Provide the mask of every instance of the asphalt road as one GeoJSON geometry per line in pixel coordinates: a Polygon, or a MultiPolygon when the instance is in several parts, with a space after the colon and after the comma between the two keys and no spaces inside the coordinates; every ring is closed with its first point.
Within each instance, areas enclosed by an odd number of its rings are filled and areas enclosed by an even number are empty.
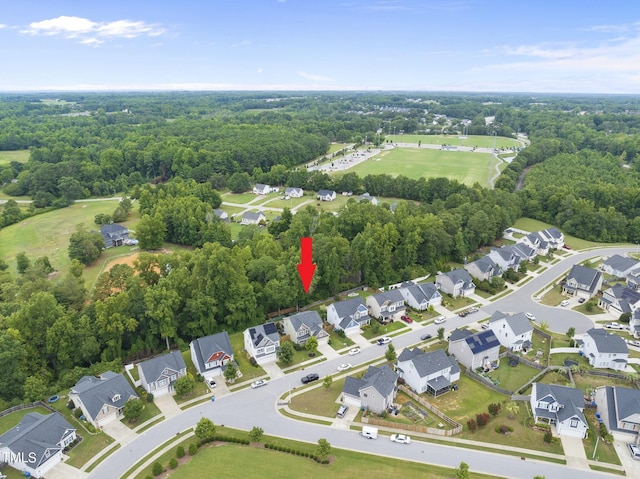
{"type": "MultiPolygon", "coordinates": [[[[264,388],[246,389],[188,409],[179,415],[164,421],[139,435],[134,441],[116,451],[99,464],[89,477],[97,479],[112,479],[120,477],[138,461],[176,434],[194,426],[201,417],[209,417],[216,424],[247,430],[255,426],[262,427],[267,434],[314,443],[325,437],[333,447],[455,468],[462,461],[466,462],[472,471],[503,477],[529,479],[539,474],[551,479],[565,476],[586,479],[616,476],[595,471],[573,470],[564,465],[492,453],[416,441],[408,446],[391,443],[384,437],[374,440],[363,439],[357,432],[337,429],[310,423],[297,421],[280,415],[276,409],[277,398],[284,392],[300,385],[300,378],[310,372],[318,372],[321,377],[335,373],[337,366],[346,360],[343,356],[269,382],[264,388]]],[[[550,324],[550,330],[563,332],[573,325],[578,333],[588,330],[593,323],[582,315],[565,309],[544,306],[533,300],[531,296],[563,274],[573,265],[595,256],[618,254],[634,251],[634,247],[601,249],[572,255],[555,265],[508,296],[465,318],[456,317],[448,319],[444,325],[447,331],[476,321],[495,311],[527,311],[550,324]]],[[[429,332],[435,336],[439,325],[430,325],[393,338],[396,351],[419,342],[420,335],[429,332]]],[[[372,346],[364,349],[359,355],[349,357],[349,362],[356,366],[381,356],[387,347],[372,346]]]]}

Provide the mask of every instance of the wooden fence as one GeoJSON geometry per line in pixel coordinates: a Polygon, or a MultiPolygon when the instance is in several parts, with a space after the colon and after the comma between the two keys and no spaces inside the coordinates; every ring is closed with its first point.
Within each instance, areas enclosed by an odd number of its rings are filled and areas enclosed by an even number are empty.
{"type": "Polygon", "coordinates": [[[23,404],[11,407],[0,412],[0,418],[20,410],[35,408],[39,406],[43,407],[47,409],[52,412],[56,412],[56,410],[47,404],[41,401],[37,401],[32,403],[27,404],[23,404]]]}

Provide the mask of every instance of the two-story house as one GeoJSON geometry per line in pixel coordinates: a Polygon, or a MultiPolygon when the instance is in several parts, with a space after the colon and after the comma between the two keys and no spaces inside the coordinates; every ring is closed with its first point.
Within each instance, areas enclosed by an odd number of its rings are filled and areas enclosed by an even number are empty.
{"type": "Polygon", "coordinates": [[[138,363],[137,367],[142,386],[147,392],[157,396],[168,394],[173,392],[173,385],[177,379],[186,375],[187,371],[185,362],[180,351],[176,350],[138,363]]]}
{"type": "Polygon", "coordinates": [[[435,284],[433,283],[423,283],[419,284],[414,284],[400,288],[399,290],[407,304],[414,309],[421,311],[425,311],[432,307],[440,306],[442,303],[442,297],[435,284]]]}
{"type": "Polygon", "coordinates": [[[535,422],[544,422],[555,426],[556,433],[560,435],[585,439],[588,429],[588,424],[583,414],[584,404],[583,390],[564,386],[545,384],[535,382],[532,386],[532,391],[530,401],[531,409],[533,413],[535,422]]]}
{"type": "Polygon", "coordinates": [[[546,256],[550,250],[555,249],[559,250],[564,247],[564,235],[556,228],[553,227],[526,235],[517,241],[527,244],[530,247],[536,250],[537,254],[544,256],[546,256]]]}
{"type": "Polygon", "coordinates": [[[562,286],[562,292],[565,294],[585,298],[587,300],[596,295],[602,286],[603,276],[601,272],[591,268],[580,265],[574,265],[567,276],[565,283],[562,286]]]}
{"type": "Polygon", "coordinates": [[[105,244],[105,248],[126,245],[129,241],[129,230],[125,227],[119,224],[114,223],[112,224],[106,224],[101,226],[100,230],[100,234],[103,236],[105,244]]]}
{"type": "Polygon", "coordinates": [[[275,190],[269,185],[259,183],[256,183],[252,190],[254,194],[261,195],[265,195],[270,193],[275,190]]]}
{"type": "Polygon", "coordinates": [[[397,363],[396,370],[399,376],[404,379],[406,384],[416,392],[420,394],[426,392],[434,396],[438,396],[449,391],[453,383],[456,383],[460,378],[460,369],[455,359],[447,355],[444,350],[439,349],[426,353],[418,348],[411,349],[405,348],[397,358],[397,363]]]}
{"type": "Polygon", "coordinates": [[[515,352],[529,349],[532,345],[533,326],[524,313],[518,313],[511,316],[499,311],[495,311],[489,321],[489,326],[499,341],[502,346],[515,352]]]}
{"type": "Polygon", "coordinates": [[[386,291],[367,297],[366,302],[370,316],[379,319],[381,322],[386,323],[400,318],[401,315],[405,313],[406,309],[403,296],[398,289],[386,291]]]}
{"type": "Polygon", "coordinates": [[[499,267],[502,272],[506,271],[511,268],[515,271],[517,271],[522,258],[517,252],[518,250],[512,245],[508,245],[500,248],[491,248],[491,249],[487,256],[499,267]]]}
{"type": "Polygon", "coordinates": [[[139,398],[129,383],[122,374],[117,374],[111,371],[107,371],[98,377],[92,376],[84,376],[74,385],[69,394],[69,398],[76,407],[80,407],[87,421],[97,429],[114,420],[119,420],[122,416],[122,410],[127,400],[139,398]]]}
{"type": "Polygon", "coordinates": [[[489,370],[495,368],[498,364],[500,348],[500,343],[493,331],[489,330],[473,333],[467,329],[455,329],[448,338],[448,351],[457,361],[468,369],[474,370],[478,369],[489,370]]]}
{"type": "Polygon", "coordinates": [[[333,325],[336,330],[342,330],[348,336],[360,333],[362,326],[368,325],[370,321],[369,311],[363,298],[358,296],[346,300],[333,303],[327,308],[327,322],[333,325]]]}
{"type": "Polygon", "coordinates": [[[486,255],[476,260],[468,263],[464,265],[465,270],[475,279],[482,281],[486,281],[490,282],[494,277],[500,277],[503,273],[502,269],[494,262],[490,255],[486,255]]]}
{"type": "Polygon", "coordinates": [[[234,361],[234,354],[227,331],[223,331],[215,334],[193,340],[190,344],[190,351],[192,360],[198,373],[206,379],[223,374],[226,365],[234,361]]]}
{"type": "Polygon", "coordinates": [[[294,187],[287,187],[284,193],[286,197],[293,198],[300,198],[302,197],[304,192],[302,188],[294,187]]]}
{"type": "Polygon", "coordinates": [[[317,196],[318,200],[325,201],[334,201],[336,198],[336,192],[332,190],[328,190],[323,189],[319,190],[317,196]]]}
{"type": "Polygon", "coordinates": [[[632,312],[631,317],[629,323],[629,333],[636,339],[640,338],[640,308],[639,308],[632,312]]]}
{"type": "Polygon", "coordinates": [[[268,323],[245,329],[243,333],[245,349],[249,355],[255,359],[258,364],[263,364],[277,360],[277,354],[280,349],[280,336],[275,323],[268,323]]]}
{"type": "Polygon", "coordinates": [[[317,311],[304,311],[283,319],[282,323],[285,334],[288,334],[293,342],[299,344],[304,344],[312,336],[316,338],[319,344],[327,343],[329,334],[323,328],[323,322],[317,311]]]}
{"type": "Polygon", "coordinates": [[[638,260],[625,256],[615,254],[603,261],[600,266],[601,271],[607,274],[620,278],[624,278],[635,269],[639,267],[640,263],[638,260]]]}
{"type": "Polygon", "coordinates": [[[438,274],[436,277],[436,285],[439,290],[454,297],[467,297],[475,293],[475,285],[469,273],[464,269],[460,268],[444,273],[438,274]]]}
{"type": "Polygon", "coordinates": [[[351,376],[347,376],[342,390],[343,398],[343,403],[355,406],[359,408],[364,408],[374,413],[380,414],[388,409],[393,404],[397,391],[397,386],[396,386],[398,375],[387,366],[385,365],[380,367],[369,366],[366,372],[361,379],[351,376]]]}
{"type": "Polygon", "coordinates": [[[601,297],[598,298],[598,306],[608,312],[618,315],[625,313],[632,313],[640,307],[640,292],[624,286],[620,284],[617,284],[604,290],[601,297]]]}
{"type": "Polygon", "coordinates": [[[588,359],[590,365],[596,368],[605,368],[617,370],[624,370],[627,365],[629,355],[629,351],[626,343],[623,338],[616,334],[610,333],[603,329],[592,328],[583,335],[582,339],[578,341],[579,348],[584,357],[588,359]]]}
{"type": "Polygon", "coordinates": [[[625,388],[617,386],[601,386],[596,389],[595,394],[595,400],[598,411],[608,431],[612,431],[632,434],[634,440],[640,433],[640,390],[636,389],[625,388]]]}

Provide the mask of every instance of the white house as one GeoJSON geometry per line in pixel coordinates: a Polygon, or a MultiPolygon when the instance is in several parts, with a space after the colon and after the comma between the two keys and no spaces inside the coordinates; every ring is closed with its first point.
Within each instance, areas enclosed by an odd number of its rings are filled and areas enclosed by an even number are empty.
{"type": "Polygon", "coordinates": [[[499,341],[501,345],[514,351],[528,350],[532,345],[533,326],[524,313],[518,313],[514,315],[508,315],[499,311],[495,311],[489,321],[489,326],[499,341]]]}
{"type": "Polygon", "coordinates": [[[500,277],[503,273],[502,269],[497,265],[489,255],[486,255],[476,260],[468,263],[464,265],[464,269],[475,279],[482,281],[491,281],[495,276],[500,277]]]}
{"type": "Polygon", "coordinates": [[[352,376],[347,376],[342,390],[344,403],[355,406],[359,408],[363,407],[375,413],[379,414],[387,410],[395,398],[397,391],[396,383],[399,376],[386,365],[381,367],[369,366],[361,380],[352,376]]]}
{"type": "Polygon", "coordinates": [[[471,277],[467,271],[461,268],[444,273],[438,274],[436,277],[436,285],[439,290],[454,297],[467,297],[475,293],[475,285],[471,277]]]}
{"type": "Polygon", "coordinates": [[[598,298],[598,306],[603,309],[611,313],[618,315],[625,313],[632,313],[640,307],[640,292],[634,290],[619,284],[617,284],[603,291],[602,296],[598,298]]]}
{"type": "Polygon", "coordinates": [[[176,350],[141,362],[137,364],[138,372],[143,388],[149,393],[159,396],[171,393],[173,392],[173,385],[177,379],[186,375],[187,370],[185,362],[180,351],[176,350]]]}
{"type": "Polygon", "coordinates": [[[595,392],[595,400],[598,411],[608,431],[612,431],[626,433],[634,435],[629,439],[635,439],[640,432],[640,390],[625,388],[617,386],[599,386],[595,392]]]}
{"type": "Polygon", "coordinates": [[[623,338],[618,335],[610,333],[603,329],[598,329],[592,328],[585,333],[581,341],[578,341],[580,351],[588,360],[591,366],[598,368],[607,368],[617,370],[625,370],[628,361],[629,353],[627,345],[623,338]]]}
{"type": "Polygon", "coordinates": [[[487,370],[493,369],[498,362],[500,349],[500,343],[496,336],[490,329],[476,333],[473,333],[467,329],[455,329],[448,338],[448,351],[457,361],[468,369],[474,370],[480,368],[487,370]]]}
{"type": "Polygon", "coordinates": [[[640,338],[640,308],[634,311],[631,316],[629,323],[629,333],[636,338],[640,338]]]}
{"type": "Polygon", "coordinates": [[[261,195],[265,195],[270,193],[273,191],[277,191],[277,189],[273,189],[268,185],[264,184],[256,183],[252,190],[254,194],[261,195]]]}
{"type": "Polygon", "coordinates": [[[249,328],[243,331],[245,349],[249,355],[255,359],[258,364],[263,364],[277,360],[277,353],[280,348],[280,336],[276,326],[273,322],[264,324],[249,328]]]}
{"type": "Polygon", "coordinates": [[[282,323],[285,334],[288,334],[293,342],[299,344],[304,344],[312,336],[316,338],[319,344],[327,343],[329,335],[323,328],[323,322],[317,311],[304,311],[283,319],[282,323]]]}
{"type": "Polygon", "coordinates": [[[624,278],[640,265],[640,262],[633,258],[616,254],[604,260],[600,266],[601,271],[607,274],[620,278],[624,278]]]}
{"type": "Polygon", "coordinates": [[[234,356],[228,333],[225,331],[193,340],[190,344],[190,351],[192,360],[198,373],[206,379],[223,374],[226,365],[234,361],[234,356]]]}
{"type": "Polygon", "coordinates": [[[342,330],[348,336],[360,333],[362,326],[368,325],[370,321],[369,311],[363,298],[359,297],[351,298],[346,300],[333,303],[327,308],[327,322],[334,325],[336,330],[342,330]]]}
{"type": "Polygon", "coordinates": [[[408,305],[417,310],[424,311],[432,307],[440,306],[442,303],[442,297],[435,284],[433,283],[424,283],[420,284],[415,284],[398,289],[408,305]]]}
{"type": "Polygon", "coordinates": [[[434,396],[437,396],[450,390],[452,384],[460,380],[460,369],[455,359],[447,355],[444,350],[439,349],[426,353],[418,348],[411,349],[405,348],[398,357],[396,370],[400,377],[404,379],[407,385],[416,392],[420,394],[426,392],[434,396]]]}
{"type": "Polygon", "coordinates": [[[537,232],[531,233],[519,239],[517,243],[524,243],[536,250],[537,254],[544,256],[547,255],[550,250],[555,249],[560,249],[564,247],[564,234],[555,228],[549,228],[537,232]]]}
{"type": "Polygon", "coordinates": [[[318,191],[317,199],[324,201],[334,201],[336,198],[336,192],[332,190],[328,190],[322,189],[318,191]]]}
{"type": "Polygon", "coordinates": [[[364,193],[363,195],[360,195],[358,201],[361,202],[368,202],[374,205],[378,205],[378,201],[376,197],[372,196],[368,193],[364,193]]]}
{"type": "Polygon", "coordinates": [[[63,460],[63,450],[76,440],[76,429],[58,412],[45,415],[35,412],[30,412],[23,416],[18,424],[0,436],[0,463],[6,463],[11,467],[24,473],[29,473],[31,477],[41,478],[57,464],[63,460]]]}
{"type": "Polygon", "coordinates": [[[285,190],[285,196],[287,196],[291,198],[299,198],[303,196],[303,190],[302,188],[294,187],[287,187],[285,190]]]}
{"type": "Polygon", "coordinates": [[[221,221],[227,221],[229,220],[229,216],[227,212],[226,212],[221,209],[214,209],[213,212],[217,218],[218,217],[221,221]]]}
{"type": "MultiPolygon", "coordinates": [[[[500,248],[491,248],[491,249],[487,256],[489,256],[493,261],[503,272],[510,268],[517,271],[520,263],[523,259],[521,255],[520,250],[515,248],[514,245],[508,245],[500,248]]],[[[529,247],[528,249],[532,251],[529,247]]]]}
{"type": "Polygon", "coordinates": [[[544,422],[554,426],[558,435],[585,439],[588,429],[588,424],[583,414],[584,406],[583,390],[564,386],[537,383],[533,383],[530,403],[535,422],[544,422]]]}
{"type": "Polygon", "coordinates": [[[398,289],[386,291],[367,297],[366,302],[371,317],[378,318],[384,323],[398,319],[400,319],[400,316],[405,313],[406,309],[403,296],[398,289]]]}
{"type": "Polygon", "coordinates": [[[572,268],[567,276],[565,283],[562,286],[562,292],[566,294],[583,298],[588,299],[596,295],[602,286],[603,276],[601,272],[591,268],[576,264],[572,268]]]}
{"type": "Polygon", "coordinates": [[[253,212],[247,211],[242,214],[241,225],[258,225],[262,223],[266,222],[266,216],[261,212],[253,212]]]}

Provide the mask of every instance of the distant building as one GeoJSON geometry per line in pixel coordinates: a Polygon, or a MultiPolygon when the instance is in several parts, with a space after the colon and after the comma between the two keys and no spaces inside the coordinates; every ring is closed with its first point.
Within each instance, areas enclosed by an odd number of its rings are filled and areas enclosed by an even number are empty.
{"type": "Polygon", "coordinates": [[[125,227],[119,224],[108,224],[102,225],[100,229],[100,233],[103,237],[105,242],[105,248],[108,248],[116,246],[121,246],[127,244],[129,237],[129,230],[125,227]]]}

